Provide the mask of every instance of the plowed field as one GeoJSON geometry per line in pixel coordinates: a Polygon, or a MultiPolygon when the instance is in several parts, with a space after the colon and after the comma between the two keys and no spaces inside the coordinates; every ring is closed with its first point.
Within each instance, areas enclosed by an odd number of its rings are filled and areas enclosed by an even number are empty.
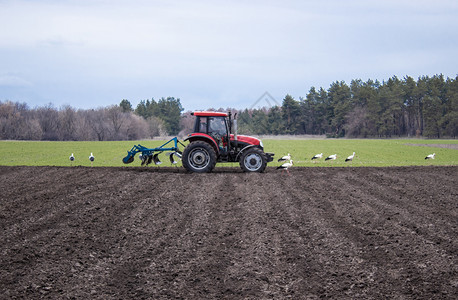
{"type": "Polygon", "coordinates": [[[217,168],[212,174],[190,174],[179,168],[0,167],[0,298],[107,299],[320,299],[456,299],[458,291],[458,167],[428,167],[357,168],[292,168],[290,177],[269,167],[265,174],[244,174],[239,169],[217,168]]]}

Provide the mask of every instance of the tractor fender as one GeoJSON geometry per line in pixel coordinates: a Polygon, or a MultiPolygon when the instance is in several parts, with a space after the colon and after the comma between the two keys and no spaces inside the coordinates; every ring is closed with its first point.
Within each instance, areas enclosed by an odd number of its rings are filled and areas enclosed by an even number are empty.
{"type": "Polygon", "coordinates": [[[238,153],[235,160],[238,161],[239,158],[242,153],[246,150],[253,147],[258,147],[255,145],[250,144],[252,145],[248,145],[241,149],[238,153]]]}
{"type": "Polygon", "coordinates": [[[219,155],[219,149],[215,140],[209,135],[201,133],[197,133],[199,134],[192,134],[192,135],[187,137],[184,141],[194,142],[195,141],[203,141],[209,143],[214,149],[217,155],[219,155]]]}

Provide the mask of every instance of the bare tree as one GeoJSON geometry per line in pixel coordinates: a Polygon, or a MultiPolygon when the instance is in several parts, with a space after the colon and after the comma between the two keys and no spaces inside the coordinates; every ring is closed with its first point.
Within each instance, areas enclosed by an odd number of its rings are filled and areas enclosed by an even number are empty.
{"type": "Polygon", "coordinates": [[[192,132],[193,130],[195,120],[194,117],[191,116],[191,111],[186,111],[188,112],[183,113],[180,120],[180,126],[181,130],[178,135],[178,136],[183,137],[192,132]]]}
{"type": "Polygon", "coordinates": [[[167,131],[165,130],[165,126],[163,121],[161,119],[154,117],[149,117],[147,120],[147,122],[149,126],[150,135],[151,137],[160,136],[165,136],[167,135],[167,131]]]}
{"type": "Polygon", "coordinates": [[[123,112],[121,107],[119,106],[112,106],[110,107],[105,109],[105,113],[104,114],[106,118],[108,124],[110,124],[109,129],[110,135],[109,139],[112,140],[117,140],[121,139],[121,130],[123,126],[126,121],[126,115],[128,114],[123,112]]]}
{"type": "Polygon", "coordinates": [[[18,129],[22,118],[20,114],[16,109],[14,103],[8,101],[4,103],[0,103],[0,139],[16,139],[19,137],[18,133],[18,129]]]}
{"type": "Polygon", "coordinates": [[[123,139],[132,140],[136,140],[140,139],[151,138],[151,136],[149,130],[149,126],[146,120],[145,120],[141,117],[132,113],[127,113],[126,116],[126,120],[124,128],[125,128],[123,139]]]}
{"type": "Polygon", "coordinates": [[[58,112],[50,102],[47,106],[41,107],[36,110],[37,115],[36,116],[40,125],[41,129],[43,133],[42,140],[58,140],[58,112]]]}
{"type": "Polygon", "coordinates": [[[8,101],[4,103],[0,102],[0,139],[24,140],[41,140],[42,136],[42,131],[39,124],[34,115],[34,111],[30,110],[25,103],[15,103],[8,101]]]}
{"type": "Polygon", "coordinates": [[[38,120],[34,118],[26,118],[25,123],[24,122],[25,128],[23,138],[25,140],[42,140],[43,132],[40,125],[38,120]]]}
{"type": "Polygon", "coordinates": [[[92,129],[89,119],[89,115],[88,110],[83,110],[79,109],[81,110],[76,111],[75,124],[75,134],[76,140],[83,141],[96,140],[96,138],[95,134],[92,129]]]}
{"type": "Polygon", "coordinates": [[[59,139],[62,140],[75,140],[77,139],[76,134],[76,113],[74,109],[70,106],[68,105],[63,107],[62,107],[60,111],[58,113],[58,127],[59,139]]]}
{"type": "Polygon", "coordinates": [[[96,140],[101,141],[107,140],[107,137],[109,134],[108,126],[106,121],[105,110],[104,108],[100,108],[96,110],[88,110],[85,117],[86,117],[86,121],[94,134],[95,134],[96,138],[96,140]]]}

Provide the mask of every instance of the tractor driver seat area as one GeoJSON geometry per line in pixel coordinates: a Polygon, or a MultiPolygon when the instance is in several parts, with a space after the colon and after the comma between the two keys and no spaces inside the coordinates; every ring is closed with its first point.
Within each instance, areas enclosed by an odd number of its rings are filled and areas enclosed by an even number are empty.
{"type": "Polygon", "coordinates": [[[217,118],[209,117],[208,120],[209,124],[208,129],[208,134],[214,138],[217,142],[219,147],[221,147],[222,141],[223,143],[222,137],[225,137],[227,134],[227,130],[226,125],[223,118],[217,118]]]}

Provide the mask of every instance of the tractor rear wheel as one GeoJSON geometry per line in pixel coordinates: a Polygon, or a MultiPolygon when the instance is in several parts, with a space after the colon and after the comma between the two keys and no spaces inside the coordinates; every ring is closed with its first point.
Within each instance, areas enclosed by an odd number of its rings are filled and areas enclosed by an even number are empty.
{"type": "Polygon", "coordinates": [[[189,144],[184,150],[182,156],[182,161],[183,165],[188,171],[193,172],[202,173],[211,172],[215,166],[217,158],[215,151],[211,145],[206,142],[200,141],[194,141],[189,144]]]}
{"type": "Polygon", "coordinates": [[[265,170],[267,163],[265,156],[263,151],[258,148],[252,148],[245,150],[241,156],[240,161],[240,165],[243,171],[246,172],[262,172],[265,170]]]}

